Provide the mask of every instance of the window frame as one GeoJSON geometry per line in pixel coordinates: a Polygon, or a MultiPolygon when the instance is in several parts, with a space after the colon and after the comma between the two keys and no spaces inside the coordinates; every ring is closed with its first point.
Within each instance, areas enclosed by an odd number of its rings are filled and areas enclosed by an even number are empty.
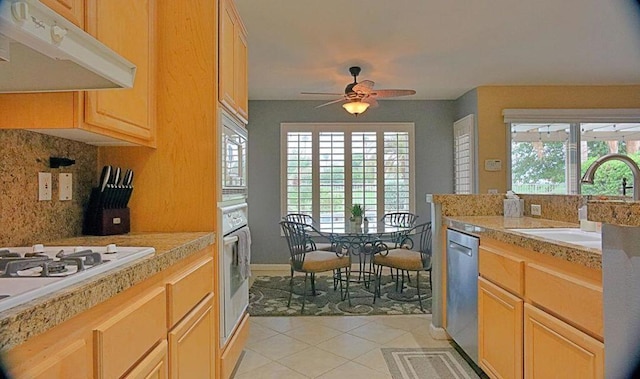
{"type": "MultiPolygon", "coordinates": [[[[415,179],[415,124],[411,122],[402,122],[400,123],[280,123],[280,172],[281,176],[280,187],[280,202],[281,218],[288,214],[287,203],[287,137],[289,132],[312,132],[312,171],[313,183],[312,196],[313,200],[311,215],[317,222],[320,218],[319,155],[319,133],[324,132],[345,132],[345,173],[351,172],[351,132],[377,132],[379,136],[385,132],[407,132],[409,140],[409,211],[415,213],[416,206],[415,179]]],[[[384,213],[384,175],[378,175],[378,183],[376,213],[380,218],[384,213]]],[[[352,181],[349,175],[345,180],[345,208],[352,204],[352,181]]],[[[384,160],[384,140],[377,137],[378,167],[384,160]]],[[[345,216],[349,214],[349,210],[345,209],[345,216]]]]}
{"type": "Polygon", "coordinates": [[[525,123],[562,123],[570,125],[570,129],[567,153],[567,158],[572,166],[570,170],[565,167],[568,176],[575,176],[572,182],[567,178],[568,189],[567,194],[581,194],[581,160],[579,149],[581,142],[581,123],[640,123],[640,108],[621,108],[619,109],[504,109],[502,112],[506,130],[507,189],[510,190],[512,185],[512,124],[525,123]]]}

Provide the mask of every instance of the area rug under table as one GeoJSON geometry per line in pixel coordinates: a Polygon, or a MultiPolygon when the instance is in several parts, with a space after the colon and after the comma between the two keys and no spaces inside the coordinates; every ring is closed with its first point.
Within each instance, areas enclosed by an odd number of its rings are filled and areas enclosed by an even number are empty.
{"type": "Polygon", "coordinates": [[[478,375],[457,351],[452,347],[445,347],[443,348],[382,348],[381,350],[393,379],[460,379],[481,378],[478,375]]]}
{"type": "MultiPolygon", "coordinates": [[[[333,279],[329,276],[316,276],[316,296],[311,295],[310,284],[308,284],[308,292],[303,315],[316,315],[320,316],[337,315],[341,316],[356,315],[390,315],[431,313],[431,290],[428,283],[428,273],[421,273],[420,282],[420,290],[423,300],[424,313],[421,311],[417,298],[417,291],[415,287],[415,272],[411,278],[411,283],[405,283],[406,287],[401,294],[395,290],[395,281],[388,275],[383,275],[381,282],[381,295],[373,305],[373,296],[361,283],[354,283],[350,284],[351,307],[346,300],[340,300],[340,290],[333,291],[333,279]]],[[[249,290],[249,315],[254,316],[290,316],[301,315],[301,310],[303,294],[304,276],[295,276],[291,307],[286,307],[289,294],[289,276],[258,276],[249,290]]]]}

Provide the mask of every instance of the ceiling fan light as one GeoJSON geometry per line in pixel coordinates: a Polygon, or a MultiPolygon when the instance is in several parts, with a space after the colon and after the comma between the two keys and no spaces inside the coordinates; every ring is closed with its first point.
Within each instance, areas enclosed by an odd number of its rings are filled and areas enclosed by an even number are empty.
{"type": "Polygon", "coordinates": [[[357,115],[362,113],[366,111],[370,104],[364,102],[358,101],[352,101],[344,104],[343,103],[343,108],[348,112],[357,116],[357,115]]]}

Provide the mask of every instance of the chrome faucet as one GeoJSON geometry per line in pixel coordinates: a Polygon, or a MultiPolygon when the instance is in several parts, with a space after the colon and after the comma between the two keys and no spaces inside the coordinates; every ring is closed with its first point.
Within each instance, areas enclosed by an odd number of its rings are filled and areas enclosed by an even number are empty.
{"type": "Polygon", "coordinates": [[[594,161],[587,169],[581,180],[582,183],[593,184],[595,172],[602,164],[611,160],[618,160],[624,162],[631,169],[633,176],[633,197],[634,201],[640,200],[640,169],[636,163],[629,157],[625,155],[613,153],[601,157],[594,161]]]}

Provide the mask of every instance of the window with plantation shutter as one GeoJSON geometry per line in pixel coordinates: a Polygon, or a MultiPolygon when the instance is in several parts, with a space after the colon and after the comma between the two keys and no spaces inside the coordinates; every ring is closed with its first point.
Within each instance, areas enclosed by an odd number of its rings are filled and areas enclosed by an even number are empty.
{"type": "Polygon", "coordinates": [[[287,173],[282,182],[282,213],[304,213],[313,217],[322,230],[343,230],[350,216],[350,209],[353,204],[363,205],[365,216],[374,224],[386,212],[406,211],[414,212],[413,140],[414,125],[410,123],[358,124],[299,124],[285,123],[280,126],[283,145],[282,166],[287,173]]]}
{"type": "Polygon", "coordinates": [[[475,163],[474,154],[475,156],[474,147],[475,143],[474,134],[474,119],[473,115],[469,115],[455,122],[454,127],[454,192],[457,194],[473,194],[475,185],[474,181],[475,163]]]}
{"type": "Polygon", "coordinates": [[[310,132],[292,132],[287,135],[286,162],[286,175],[287,213],[300,213],[311,214],[312,210],[312,189],[313,185],[312,174],[312,137],[310,132]]]}

